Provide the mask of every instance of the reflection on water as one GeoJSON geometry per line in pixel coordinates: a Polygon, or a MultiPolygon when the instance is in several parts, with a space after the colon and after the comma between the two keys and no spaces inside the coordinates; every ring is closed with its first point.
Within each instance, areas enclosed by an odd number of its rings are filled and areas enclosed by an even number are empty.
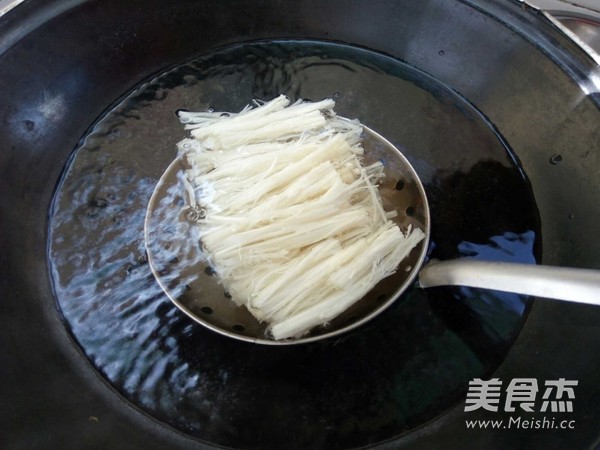
{"type": "MultiPolygon", "coordinates": [[[[143,227],[147,204],[158,179],[175,156],[175,145],[184,135],[174,112],[179,109],[239,110],[254,97],[268,99],[280,94],[316,100],[334,96],[339,114],[360,119],[401,148],[425,182],[432,212],[432,256],[440,259],[461,256],[533,262],[537,253],[538,222],[528,183],[495,132],[474,108],[448,89],[410,67],[384,56],[346,46],[292,41],[232,47],[176,68],[141,86],[101,120],[83,140],[66,169],[51,211],[49,257],[57,301],[66,325],[93,365],[123,396],[159,420],[208,443],[248,448],[336,448],[365,445],[393,438],[431,420],[464,399],[468,380],[489,375],[502,361],[525,315],[526,299],[520,296],[460,288],[411,289],[400,301],[370,324],[337,340],[280,348],[253,345],[225,338],[192,322],[169,301],[150,272],[143,239],[143,227]]],[[[208,272],[197,275],[211,283],[208,272]]]]}
{"type": "MultiPolygon", "coordinates": [[[[508,340],[513,330],[513,322],[515,315],[520,315],[524,313],[527,297],[519,294],[465,287],[459,288],[460,297],[470,310],[478,315],[482,323],[489,327],[489,334],[497,335],[501,339],[508,340]]],[[[520,234],[508,232],[500,236],[492,236],[487,243],[479,244],[468,242],[459,243],[458,249],[460,256],[487,261],[499,261],[535,264],[534,251],[535,234],[531,231],[520,234]]]]}

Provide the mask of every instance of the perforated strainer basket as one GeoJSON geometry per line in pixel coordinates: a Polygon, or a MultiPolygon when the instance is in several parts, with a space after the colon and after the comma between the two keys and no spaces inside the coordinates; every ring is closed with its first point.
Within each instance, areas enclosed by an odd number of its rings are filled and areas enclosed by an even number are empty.
{"type": "Polygon", "coordinates": [[[172,162],[158,182],[149,203],[145,224],[145,239],[150,267],[158,282],[175,305],[195,321],[215,331],[233,338],[264,344],[283,345],[303,343],[335,336],[360,326],[385,310],[414,282],[417,273],[425,258],[428,242],[430,224],[428,204],[422,184],[408,160],[389,141],[364,125],[363,141],[365,166],[377,161],[383,162],[386,177],[380,182],[379,191],[386,211],[396,210],[398,215],[393,219],[403,231],[410,226],[421,229],[426,236],[401,263],[394,274],[380,281],[368,294],[339,316],[325,325],[313,328],[309,333],[299,338],[286,340],[273,340],[268,334],[268,324],[259,322],[246,308],[237,306],[220,283],[202,251],[198,226],[194,220],[196,212],[186,208],[185,189],[183,184],[184,162],[178,159],[172,162]]]}

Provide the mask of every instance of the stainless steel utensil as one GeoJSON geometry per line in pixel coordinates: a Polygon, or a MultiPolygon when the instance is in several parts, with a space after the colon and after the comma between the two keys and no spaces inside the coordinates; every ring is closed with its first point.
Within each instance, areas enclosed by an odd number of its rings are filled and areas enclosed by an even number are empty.
{"type": "Polygon", "coordinates": [[[482,261],[465,258],[446,261],[432,261],[422,268],[419,274],[419,285],[424,288],[448,285],[465,286],[489,289],[581,303],[600,305],[600,271],[587,269],[580,269],[489,261],[482,261]]]}
{"type": "Polygon", "coordinates": [[[368,295],[325,326],[316,327],[308,334],[297,339],[276,341],[269,337],[267,325],[259,322],[245,309],[235,305],[214,277],[209,264],[198,243],[197,227],[190,211],[185,208],[184,189],[182,182],[184,163],[179,160],[174,161],[159,180],[149,204],[145,224],[145,237],[150,266],[156,278],[169,297],[180,309],[197,322],[215,331],[231,337],[257,343],[280,345],[303,343],[336,336],[362,325],[385,310],[407,290],[419,275],[419,284],[422,288],[446,285],[457,285],[491,289],[563,300],[600,305],[600,271],[507,263],[478,261],[468,258],[441,262],[433,260],[424,266],[430,233],[430,213],[424,187],[412,166],[397,148],[379,134],[365,126],[364,133],[365,163],[381,160],[385,162],[386,178],[379,187],[385,210],[398,210],[398,217],[394,219],[401,228],[411,226],[421,228],[427,236],[400,265],[395,274],[381,281],[368,295]]]}

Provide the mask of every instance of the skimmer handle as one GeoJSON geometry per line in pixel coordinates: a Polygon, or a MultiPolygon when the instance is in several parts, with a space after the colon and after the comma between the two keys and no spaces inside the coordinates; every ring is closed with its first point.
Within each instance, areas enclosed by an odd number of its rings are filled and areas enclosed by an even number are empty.
{"type": "Polygon", "coordinates": [[[600,305],[600,270],[581,269],[514,263],[482,261],[464,258],[455,260],[431,262],[421,269],[419,276],[419,283],[421,287],[430,287],[451,285],[483,288],[542,297],[596,305],[600,305]]]}

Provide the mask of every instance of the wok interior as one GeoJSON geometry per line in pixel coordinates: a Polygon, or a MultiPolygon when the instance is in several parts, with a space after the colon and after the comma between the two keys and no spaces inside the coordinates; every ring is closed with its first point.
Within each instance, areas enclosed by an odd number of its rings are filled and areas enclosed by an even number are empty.
{"type": "MultiPolygon", "coordinates": [[[[56,298],[64,321],[85,353],[116,389],[145,411],[194,437],[229,446],[258,446],[255,436],[261,436],[260,446],[279,448],[286,438],[272,431],[284,428],[311,440],[323,421],[345,423],[349,415],[365,425],[353,430],[335,426],[331,439],[341,447],[401,434],[405,423],[422,424],[453,405],[471,376],[481,377],[499,365],[528,314],[528,299],[521,296],[458,289],[412,290],[368,325],[338,336],[300,345],[252,345],[220,334],[192,322],[164,295],[149,266],[143,239],[144,218],[153,189],[174,156],[176,143],[183,137],[175,112],[180,108],[238,111],[253,97],[270,99],[284,88],[300,98],[336,97],[336,112],[345,117],[358,117],[394,142],[411,161],[427,188],[432,222],[430,256],[441,259],[462,256],[535,260],[539,233],[535,204],[528,182],[510,148],[485,117],[451,89],[416,68],[376,52],[342,44],[301,40],[297,41],[267,41],[229,46],[187,61],[141,85],[108,111],[85,135],[65,169],[54,198],[50,223],[49,261],[56,298]],[[208,430],[204,412],[219,420],[208,430]],[[407,409],[401,405],[411,397],[413,406],[407,409]],[[448,365],[458,364],[456,370],[443,370],[448,365]],[[260,391],[261,405],[254,397],[260,391]],[[257,407],[265,416],[257,417],[257,407]]],[[[158,235],[169,242],[163,249],[169,263],[194,261],[195,255],[181,257],[180,247],[191,253],[199,248],[192,241],[172,239],[187,222],[159,219],[158,235]]],[[[180,274],[166,266],[159,271],[164,286],[178,294],[190,285],[179,281],[180,274]]],[[[158,202],[172,214],[174,201],[167,195],[158,202]]],[[[395,160],[384,152],[383,162],[392,168],[395,160]]],[[[215,288],[210,273],[199,273],[215,288]]],[[[167,190],[182,192],[173,184],[167,190]]]]}
{"type": "MultiPolygon", "coordinates": [[[[115,0],[67,2],[52,0],[43,3],[25,2],[3,18],[0,27],[0,118],[3,123],[0,192],[3,255],[0,259],[2,372],[3,396],[3,442],[10,447],[81,447],[83,441],[103,448],[182,448],[216,446],[251,448],[337,448],[365,446],[432,448],[461,448],[474,442],[491,442],[506,448],[593,447],[597,441],[600,311],[549,302],[536,303],[513,334],[505,322],[487,321],[473,307],[482,298],[476,293],[451,290],[413,296],[371,328],[332,342],[267,349],[226,338],[189,322],[160,291],[147,298],[115,289],[112,296],[94,297],[95,284],[115,282],[86,265],[89,260],[72,260],[93,274],[91,291],[70,290],[69,280],[82,281],[73,270],[54,284],[44,255],[50,238],[46,222],[59,179],[79,142],[99,116],[133,88],[171,66],[231,43],[277,38],[306,38],[347,43],[374,50],[422,69],[475,105],[512,144],[514,160],[528,177],[538,216],[535,253],[544,264],[598,268],[600,216],[592,213],[599,205],[597,144],[600,119],[597,67],[538,13],[515,1],[352,2],[352,7],[340,7],[338,2],[305,1],[283,8],[281,2],[124,2],[115,0]],[[526,376],[542,381],[563,377],[579,380],[573,414],[578,429],[508,433],[504,430],[467,430],[463,419],[473,417],[460,408],[470,378],[500,377],[503,381],[526,376]]],[[[452,146],[463,134],[450,132],[438,114],[416,96],[374,95],[370,90],[385,81],[379,66],[368,82],[352,84],[355,104],[368,100],[375,129],[416,151],[412,160],[428,190],[433,219],[447,216],[451,231],[446,241],[432,234],[438,255],[449,258],[461,242],[459,229],[470,231],[462,249],[471,253],[481,250],[494,220],[503,220],[504,198],[511,197],[516,213],[526,215],[524,195],[504,195],[513,184],[506,162],[464,167],[474,151],[469,145],[452,146]],[[458,192],[481,202],[446,207],[441,198],[458,192]],[[444,149],[431,166],[431,149],[444,149]],[[407,127],[397,128],[399,115],[407,127]],[[388,119],[380,112],[394,111],[388,119]]],[[[160,154],[128,161],[123,146],[113,162],[88,161],[86,179],[109,177],[130,166],[155,183],[173,156],[167,155],[158,171],[144,171],[160,154]]],[[[89,211],[97,214],[102,204],[89,197],[69,199],[81,214],[63,217],[74,225],[63,233],[65,256],[72,246],[97,257],[95,235],[71,239],[89,211]]],[[[140,222],[133,219],[118,243],[134,257],[117,268],[139,282],[152,277],[144,264],[140,222]]],[[[275,72],[257,71],[258,92],[243,92],[244,97],[266,95],[265,85],[279,89],[287,80],[275,72]]],[[[136,189],[127,170],[118,174],[134,194],[143,197],[151,191],[136,189]]],[[[327,83],[350,72],[346,69],[320,81],[329,96],[337,90],[327,83]]],[[[105,136],[122,145],[127,136],[112,129],[105,136]]],[[[119,117],[125,125],[134,121],[139,108],[119,117]]],[[[143,131],[156,142],[169,132],[153,134],[154,125],[143,131]]],[[[510,243],[525,243],[527,235],[519,234],[510,243]]],[[[247,84],[223,94],[235,97],[247,84]]],[[[443,114],[452,118],[453,99],[443,114]]],[[[142,115],[143,120],[156,125],[156,117],[142,115]]]]}
{"type": "Polygon", "coordinates": [[[184,205],[186,192],[182,182],[184,163],[177,159],[169,166],[159,181],[149,203],[145,226],[145,236],[150,266],[154,275],[171,300],[194,320],[217,332],[239,339],[268,344],[298,344],[334,336],[352,329],[366,322],[390,306],[410,286],[423,262],[428,247],[429,211],[424,189],[415,171],[400,151],[376,132],[365,126],[363,136],[364,164],[369,165],[377,161],[383,161],[386,176],[378,187],[385,211],[397,211],[398,216],[392,219],[401,229],[419,228],[427,235],[399,265],[394,273],[377,284],[368,294],[337,317],[326,324],[314,328],[308,333],[298,338],[276,341],[269,338],[267,323],[260,322],[250,314],[246,308],[237,306],[229,297],[199,249],[198,226],[186,218],[184,205]]]}

